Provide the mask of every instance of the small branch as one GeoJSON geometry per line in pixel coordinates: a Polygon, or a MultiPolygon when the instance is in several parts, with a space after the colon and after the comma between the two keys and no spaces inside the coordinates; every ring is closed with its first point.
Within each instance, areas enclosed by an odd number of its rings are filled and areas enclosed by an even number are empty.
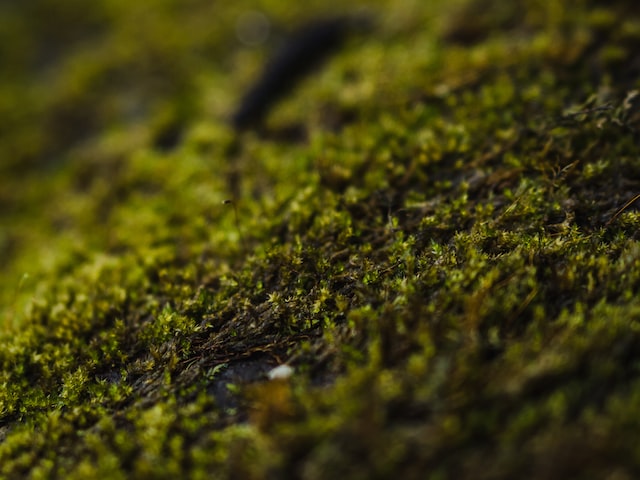
{"type": "Polygon", "coordinates": [[[638,194],[635,196],[616,212],[612,217],[605,225],[605,226],[609,226],[611,224],[630,206],[637,200],[640,198],[640,194],[638,194]]]}

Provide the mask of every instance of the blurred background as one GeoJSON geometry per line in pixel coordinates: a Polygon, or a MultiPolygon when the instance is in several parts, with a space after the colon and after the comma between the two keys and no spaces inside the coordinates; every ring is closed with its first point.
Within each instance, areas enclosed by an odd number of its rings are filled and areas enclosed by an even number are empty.
{"type": "Polygon", "coordinates": [[[39,278],[49,272],[69,270],[88,250],[117,252],[149,237],[153,242],[159,220],[169,223],[187,209],[211,222],[221,200],[225,198],[224,187],[218,180],[228,146],[234,140],[228,121],[246,91],[255,81],[266,59],[283,44],[289,32],[300,24],[320,17],[387,10],[386,22],[399,28],[419,24],[420,1],[337,1],[315,0],[302,3],[284,0],[221,2],[206,0],[160,0],[134,3],[123,0],[102,0],[88,3],[80,0],[28,0],[21,2],[0,1],[0,314],[14,318],[33,292],[39,278]],[[148,223],[127,220],[126,202],[130,208],[150,210],[148,223]],[[167,204],[169,198],[187,190],[184,203],[167,204]],[[126,240],[119,233],[123,225],[132,235],[126,240]]]}

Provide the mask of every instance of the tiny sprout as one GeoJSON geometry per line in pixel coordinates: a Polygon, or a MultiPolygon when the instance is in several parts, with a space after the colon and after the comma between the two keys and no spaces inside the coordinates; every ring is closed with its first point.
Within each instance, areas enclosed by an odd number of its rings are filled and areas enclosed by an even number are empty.
{"type": "Polygon", "coordinates": [[[232,205],[234,210],[234,217],[236,229],[238,233],[242,247],[246,253],[247,249],[247,246],[240,226],[238,210],[236,202],[230,199],[226,199],[221,202],[225,205],[232,205]]]}

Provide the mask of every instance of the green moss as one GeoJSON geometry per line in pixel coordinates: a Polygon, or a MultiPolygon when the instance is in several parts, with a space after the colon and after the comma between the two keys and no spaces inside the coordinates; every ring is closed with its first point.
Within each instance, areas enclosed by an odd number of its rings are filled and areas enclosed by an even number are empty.
{"type": "Polygon", "coordinates": [[[236,133],[225,122],[285,26],[342,6],[326,1],[298,6],[282,1],[220,3],[162,1],[152,8],[107,0],[88,7],[40,0],[29,6],[1,6],[0,35],[3,56],[8,74],[0,81],[0,111],[7,127],[0,135],[0,264],[0,476],[10,478],[268,478],[573,478],[632,477],[640,462],[637,444],[640,342],[638,214],[634,200],[638,192],[638,84],[636,49],[640,20],[629,2],[576,1],[544,4],[535,1],[375,2],[367,7],[377,17],[376,31],[354,38],[270,112],[262,130],[236,133]],[[274,39],[261,47],[249,48],[236,41],[233,22],[248,8],[260,8],[272,16],[274,39]],[[290,378],[269,380],[268,371],[285,362],[295,369],[290,378]]]}

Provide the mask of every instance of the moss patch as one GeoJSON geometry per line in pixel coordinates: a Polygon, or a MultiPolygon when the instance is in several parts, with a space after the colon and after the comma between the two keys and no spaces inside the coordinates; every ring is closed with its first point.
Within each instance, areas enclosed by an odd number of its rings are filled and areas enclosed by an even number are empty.
{"type": "Polygon", "coordinates": [[[40,0],[27,6],[2,6],[0,37],[8,74],[0,82],[0,110],[7,126],[0,135],[0,258],[0,386],[0,475],[9,478],[211,478],[570,478],[633,478],[640,465],[638,397],[640,393],[640,218],[634,198],[640,192],[638,63],[640,20],[631,2],[570,1],[563,4],[528,1],[376,2],[367,9],[377,19],[375,32],[355,37],[271,111],[261,129],[236,133],[227,124],[231,113],[286,27],[326,13],[332,2],[313,2],[304,8],[282,1],[220,3],[163,1],[152,9],[114,0],[85,5],[40,0]],[[263,9],[272,20],[272,39],[257,47],[244,46],[235,38],[234,23],[249,8],[263,9]],[[270,369],[286,363],[295,369],[289,378],[269,379],[270,369]]]}

